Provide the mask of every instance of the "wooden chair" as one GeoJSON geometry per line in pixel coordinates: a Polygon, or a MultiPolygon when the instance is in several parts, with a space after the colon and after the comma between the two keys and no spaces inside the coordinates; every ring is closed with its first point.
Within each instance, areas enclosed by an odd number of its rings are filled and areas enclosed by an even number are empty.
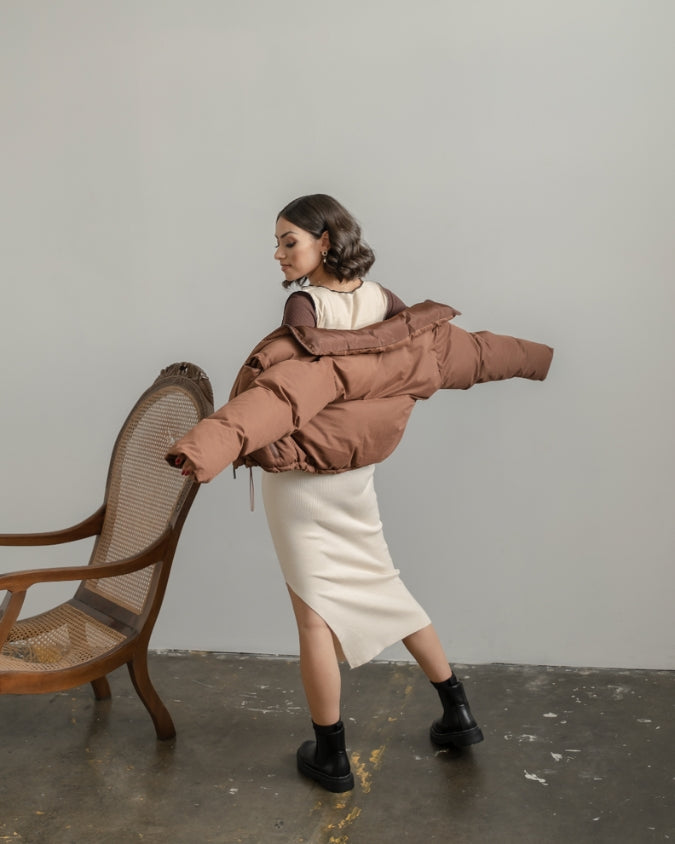
{"type": "Polygon", "coordinates": [[[205,372],[190,363],[178,363],[164,369],[153,384],[138,400],[120,431],[112,453],[103,506],[85,521],[65,530],[48,533],[0,535],[0,545],[28,546],[57,544],[97,536],[88,565],[30,570],[0,576],[0,594],[7,592],[0,609],[0,693],[17,694],[46,693],[70,688],[90,682],[97,700],[111,697],[106,675],[126,663],[134,686],[151,716],[159,739],[170,739],[176,734],[171,717],[150,681],[146,656],[151,633],[161,607],[179,534],[200,485],[167,464],[163,456],[172,443],[213,410],[213,393],[205,372]],[[29,586],[60,581],[81,581],[72,599],[34,617],[18,619],[29,586]]]}

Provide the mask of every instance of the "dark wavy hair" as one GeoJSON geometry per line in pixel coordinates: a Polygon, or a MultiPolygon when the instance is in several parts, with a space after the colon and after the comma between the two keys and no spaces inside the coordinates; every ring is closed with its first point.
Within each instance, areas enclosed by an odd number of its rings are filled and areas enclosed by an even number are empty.
{"type": "MultiPolygon", "coordinates": [[[[371,248],[362,239],[360,226],[354,218],[336,199],[324,194],[314,194],[296,198],[285,206],[277,216],[277,220],[283,218],[313,235],[318,240],[324,232],[328,232],[330,248],[325,259],[325,269],[340,281],[349,281],[365,275],[374,263],[375,256],[371,248]]],[[[294,281],[283,281],[283,287],[289,287],[294,281]]]]}

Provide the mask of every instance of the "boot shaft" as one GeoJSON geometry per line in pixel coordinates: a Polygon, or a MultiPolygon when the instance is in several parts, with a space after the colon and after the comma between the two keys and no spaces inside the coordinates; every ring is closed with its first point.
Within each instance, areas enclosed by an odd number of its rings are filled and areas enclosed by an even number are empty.
{"type": "Polygon", "coordinates": [[[443,714],[441,722],[443,728],[452,731],[461,731],[470,730],[476,727],[476,722],[470,710],[463,684],[453,676],[450,680],[439,683],[432,683],[438,692],[443,708],[443,714]]]}
{"type": "Polygon", "coordinates": [[[323,726],[313,723],[316,741],[315,763],[322,768],[329,767],[332,773],[339,775],[349,772],[349,762],[346,752],[346,738],[343,722],[339,721],[335,725],[323,726]]]}
{"type": "Polygon", "coordinates": [[[346,751],[344,726],[341,721],[333,725],[327,726],[321,726],[313,723],[316,741],[305,741],[297,751],[297,762],[299,771],[319,783],[329,791],[338,793],[350,790],[354,787],[354,777],[350,770],[349,758],[346,751]]]}

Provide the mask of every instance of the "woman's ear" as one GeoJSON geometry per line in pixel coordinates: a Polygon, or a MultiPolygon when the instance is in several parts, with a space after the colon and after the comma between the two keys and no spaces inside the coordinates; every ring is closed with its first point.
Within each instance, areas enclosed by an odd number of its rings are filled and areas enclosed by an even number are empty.
{"type": "Polygon", "coordinates": [[[330,243],[330,239],[328,231],[324,231],[321,235],[320,240],[321,250],[328,252],[330,249],[331,244],[330,243]]]}

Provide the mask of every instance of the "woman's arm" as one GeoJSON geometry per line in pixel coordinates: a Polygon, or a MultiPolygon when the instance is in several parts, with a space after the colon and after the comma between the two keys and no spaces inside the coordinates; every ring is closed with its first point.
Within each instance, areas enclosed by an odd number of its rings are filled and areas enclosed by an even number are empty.
{"type": "Polygon", "coordinates": [[[314,303],[312,298],[309,294],[302,291],[297,291],[289,296],[286,302],[283,315],[282,324],[296,327],[305,326],[316,327],[316,315],[314,303]]]}
{"type": "Polygon", "coordinates": [[[390,290],[384,287],[383,290],[387,296],[388,304],[388,308],[384,319],[388,319],[396,315],[402,311],[408,306],[395,294],[390,290]]]}

